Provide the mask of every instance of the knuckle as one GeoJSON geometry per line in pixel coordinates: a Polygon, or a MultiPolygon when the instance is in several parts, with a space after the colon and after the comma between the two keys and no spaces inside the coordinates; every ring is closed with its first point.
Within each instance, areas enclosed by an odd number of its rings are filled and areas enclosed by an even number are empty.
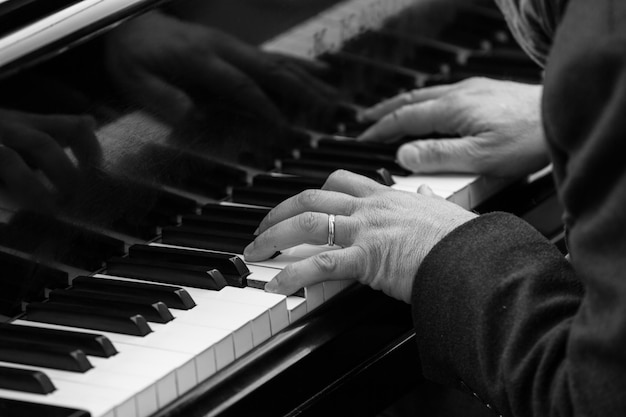
{"type": "Polygon", "coordinates": [[[299,207],[307,209],[313,207],[320,197],[320,190],[306,190],[297,195],[297,203],[299,207]]]}
{"type": "Polygon", "coordinates": [[[413,103],[417,94],[418,93],[414,90],[400,94],[400,103],[403,105],[409,105],[413,103]]]}
{"type": "Polygon", "coordinates": [[[414,152],[412,163],[423,168],[426,168],[430,166],[440,166],[449,160],[448,152],[445,145],[446,141],[428,140],[424,140],[419,142],[419,152],[414,152]]]}
{"type": "Polygon", "coordinates": [[[298,216],[298,227],[305,233],[309,234],[313,234],[317,229],[317,217],[315,213],[311,212],[307,212],[298,216]]]}
{"type": "Polygon", "coordinates": [[[348,175],[348,171],[346,170],[340,169],[331,173],[328,178],[333,181],[339,181],[343,179],[348,175]]]}
{"type": "Polygon", "coordinates": [[[338,267],[338,263],[336,262],[335,258],[328,253],[323,253],[311,259],[315,266],[320,272],[327,274],[331,274],[337,271],[338,267]]]}
{"type": "Polygon", "coordinates": [[[322,188],[324,190],[332,189],[339,184],[345,181],[348,175],[348,171],[340,169],[339,170],[333,171],[327,178],[322,188]]]}

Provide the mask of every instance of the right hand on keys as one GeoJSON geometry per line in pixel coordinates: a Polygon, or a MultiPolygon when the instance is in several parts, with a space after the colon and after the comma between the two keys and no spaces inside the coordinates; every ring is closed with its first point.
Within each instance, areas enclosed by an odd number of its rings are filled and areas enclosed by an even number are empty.
{"type": "Polygon", "coordinates": [[[331,241],[343,249],[328,251],[291,264],[274,277],[265,287],[267,291],[284,294],[292,294],[300,288],[328,280],[356,280],[399,300],[410,302],[412,286],[419,266],[431,249],[451,231],[478,216],[436,195],[427,187],[421,186],[416,193],[394,190],[365,177],[346,171],[337,171],[330,175],[321,190],[307,190],[282,202],[269,212],[259,225],[257,238],[244,250],[245,261],[252,262],[268,259],[278,251],[305,243],[319,245],[331,241]],[[334,226],[331,240],[331,221],[334,226]],[[335,215],[332,222],[329,214],[335,215]]]}
{"type": "Polygon", "coordinates": [[[542,129],[540,113],[541,86],[481,78],[473,78],[454,84],[424,88],[401,94],[363,111],[361,116],[364,121],[377,122],[357,139],[364,141],[391,142],[403,136],[422,136],[435,133],[452,136],[450,138],[417,140],[403,145],[398,149],[398,160],[402,166],[416,173],[456,172],[519,177],[536,171],[547,165],[549,160],[542,129]]]}
{"type": "Polygon", "coordinates": [[[4,109],[0,109],[0,181],[9,195],[22,205],[31,209],[44,210],[52,210],[58,197],[71,194],[80,178],[79,167],[74,164],[63,148],[69,147],[81,166],[97,163],[101,157],[101,150],[94,132],[95,123],[91,117],[68,115],[39,115],[4,109]],[[46,185],[46,181],[36,174],[39,169],[53,187],[46,185]]]}

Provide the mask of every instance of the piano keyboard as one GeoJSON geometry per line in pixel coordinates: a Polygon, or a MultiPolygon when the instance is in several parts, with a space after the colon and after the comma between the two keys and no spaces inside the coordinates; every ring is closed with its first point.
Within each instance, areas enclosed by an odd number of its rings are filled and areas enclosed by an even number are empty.
{"type": "MultiPolygon", "coordinates": [[[[466,175],[408,175],[395,162],[395,147],[329,139],[347,134],[354,121],[349,119],[344,126],[315,137],[311,148],[303,147],[295,158],[283,158],[278,169],[246,179],[246,172],[230,169],[196,155],[180,155],[194,167],[188,175],[195,183],[168,183],[169,177],[164,175],[155,208],[148,209],[137,224],[119,219],[98,243],[98,256],[77,244],[81,259],[63,258],[61,264],[71,266],[72,287],[59,286],[59,271],[45,263],[29,265],[28,247],[0,248],[20,270],[36,271],[40,279],[55,283],[45,302],[32,301],[26,304],[25,313],[0,329],[0,415],[6,410],[27,414],[34,405],[87,411],[93,417],[148,417],[230,366],[276,336],[298,325],[302,318],[351,286],[352,282],[324,282],[287,297],[263,292],[264,284],[291,263],[334,247],[303,245],[285,251],[264,262],[244,263],[242,253],[262,216],[276,203],[307,188],[319,187],[329,172],[342,167],[354,170],[400,190],[415,192],[420,185],[427,184],[438,194],[470,210],[509,185],[510,181],[466,175]],[[55,338],[45,336],[55,330],[55,338]]],[[[381,29],[387,18],[405,10],[414,1],[352,0],[341,4],[262,46],[265,50],[290,54],[309,59],[343,54],[344,48],[355,36],[381,29]]],[[[453,74],[470,74],[464,66],[474,56],[484,56],[484,49],[473,51],[466,46],[419,38],[415,44],[453,53],[454,60],[435,66],[442,71],[427,75],[419,82],[454,81],[453,74]]],[[[168,137],[169,130],[139,111],[103,127],[97,134],[103,143],[117,140],[126,125],[146,127],[152,136],[168,137]]],[[[62,235],[65,230],[75,230],[61,221],[49,233],[62,235]]],[[[165,144],[151,148],[154,157],[170,151],[165,144]]],[[[82,223],[94,213],[87,211],[74,213],[82,223]]],[[[6,235],[19,220],[17,215],[2,230],[6,235]]],[[[36,221],[26,213],[20,222],[31,225],[36,221]]],[[[0,43],[3,58],[12,44],[0,43]]],[[[358,56],[358,48],[346,54],[348,60],[358,56]]],[[[9,247],[13,242],[5,235],[0,244],[9,247]]],[[[368,57],[360,65],[375,66],[368,57]]],[[[103,183],[115,184],[116,179],[102,179],[103,183]]],[[[62,415],[82,415],[77,410],[62,415]]],[[[137,184],[133,190],[143,190],[144,185],[137,184]]],[[[488,9],[476,13],[490,15],[488,9]]]]}

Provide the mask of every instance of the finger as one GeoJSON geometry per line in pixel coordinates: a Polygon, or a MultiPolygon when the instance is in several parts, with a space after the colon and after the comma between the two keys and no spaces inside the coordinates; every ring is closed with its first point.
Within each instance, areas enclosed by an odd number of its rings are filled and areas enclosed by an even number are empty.
{"type": "Polygon", "coordinates": [[[421,140],[412,142],[402,145],[398,150],[397,156],[399,164],[403,167],[415,173],[434,173],[445,172],[468,173],[481,173],[486,166],[481,167],[481,159],[479,158],[481,146],[481,138],[473,137],[466,137],[462,138],[421,140]]]}
{"type": "Polygon", "coordinates": [[[261,222],[258,229],[258,233],[262,233],[269,228],[287,219],[302,213],[309,212],[329,213],[343,215],[349,215],[353,213],[358,203],[354,197],[342,193],[319,190],[306,190],[282,202],[269,212],[261,222]]]}
{"type": "Polygon", "coordinates": [[[241,109],[264,119],[279,122],[283,121],[282,115],[273,103],[255,82],[244,73],[230,64],[215,57],[202,60],[198,66],[189,72],[191,78],[212,100],[216,99],[211,95],[218,95],[218,98],[237,106],[241,109]]]}
{"type": "Polygon", "coordinates": [[[405,106],[439,98],[448,93],[454,88],[454,85],[441,85],[426,88],[418,89],[403,93],[389,99],[383,101],[369,108],[362,111],[359,116],[362,121],[376,121],[388,114],[405,106]]]}
{"type": "Polygon", "coordinates": [[[53,202],[51,193],[40,181],[16,151],[0,144],[0,179],[4,184],[9,193],[23,205],[30,208],[49,211],[53,208],[53,202]]]}
{"type": "MultiPolygon", "coordinates": [[[[261,261],[269,258],[278,251],[293,247],[304,243],[316,245],[327,244],[329,232],[329,215],[325,213],[306,212],[287,219],[267,229],[245,248],[244,253],[246,261],[261,261]]],[[[353,219],[347,216],[335,216],[335,243],[340,246],[349,246],[353,241],[356,225],[353,219]]]]}
{"type": "Polygon", "coordinates": [[[12,136],[11,138],[5,138],[5,145],[15,150],[26,157],[31,161],[42,171],[61,193],[69,194],[73,191],[78,180],[78,170],[65,153],[62,147],[50,136],[40,131],[28,128],[21,131],[19,135],[12,136]]]}
{"type": "Polygon", "coordinates": [[[56,141],[63,147],[69,147],[76,157],[78,161],[84,164],[96,164],[102,159],[102,150],[95,134],[96,124],[95,120],[90,116],[62,115],[30,115],[25,115],[31,123],[31,127],[46,133],[56,141]]]}
{"type": "Polygon", "coordinates": [[[444,199],[433,191],[429,186],[425,184],[421,184],[418,188],[416,193],[421,194],[428,197],[439,198],[444,199]]]}
{"type": "Polygon", "coordinates": [[[375,141],[387,143],[391,142],[401,137],[409,135],[423,135],[436,132],[449,133],[456,133],[455,125],[456,121],[455,117],[456,111],[449,100],[430,100],[424,102],[408,105],[396,110],[385,116],[363,133],[357,140],[364,141],[375,141]]]}
{"type": "Polygon", "coordinates": [[[284,269],[265,285],[265,290],[269,292],[283,294],[287,295],[292,294],[302,288],[316,284],[325,281],[335,280],[358,279],[363,275],[362,268],[366,263],[366,259],[363,259],[363,254],[362,250],[356,247],[349,247],[341,250],[329,251],[291,264],[284,269]]]}
{"type": "Polygon", "coordinates": [[[356,197],[366,197],[379,190],[386,187],[367,177],[344,170],[337,170],[330,174],[322,188],[323,190],[334,191],[356,197]]]}

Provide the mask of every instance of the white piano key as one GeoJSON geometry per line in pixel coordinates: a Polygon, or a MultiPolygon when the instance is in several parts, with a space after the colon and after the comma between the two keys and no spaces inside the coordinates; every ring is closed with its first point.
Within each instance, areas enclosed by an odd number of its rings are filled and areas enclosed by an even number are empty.
{"type": "MultiPolygon", "coordinates": [[[[197,384],[200,377],[204,379],[215,371],[217,360],[215,352],[220,350],[221,360],[220,365],[224,366],[234,360],[232,338],[228,331],[224,330],[179,323],[174,327],[171,322],[163,325],[157,325],[154,332],[144,337],[140,337],[104,332],[98,332],[109,338],[120,353],[112,358],[89,357],[93,365],[105,369],[113,370],[122,369],[123,373],[152,376],[158,379],[163,377],[162,383],[156,387],[160,399],[170,391],[174,395],[168,395],[165,404],[197,384]],[[166,374],[165,371],[175,371],[174,384],[172,384],[172,376],[166,374]],[[229,342],[220,346],[223,341],[229,342]],[[209,368],[205,367],[208,362],[209,368]]],[[[35,323],[37,326],[77,331],[85,331],[83,329],[39,323],[35,323]]],[[[17,324],[32,325],[32,322],[20,320],[17,324]]]]}
{"type": "MultiPolygon", "coordinates": [[[[271,337],[271,329],[269,313],[264,307],[260,306],[220,300],[208,291],[185,287],[198,305],[192,309],[183,311],[172,311],[174,316],[184,322],[200,326],[219,328],[234,331],[247,328],[249,322],[251,324],[252,338],[252,346],[256,346],[271,337]]],[[[234,346],[238,357],[250,350],[251,346],[234,346]]]]}
{"type": "Polygon", "coordinates": [[[121,391],[110,388],[88,386],[75,382],[52,379],[57,391],[47,395],[41,395],[0,389],[0,397],[33,403],[52,405],[80,409],[88,411],[94,417],[106,416],[125,417],[136,417],[136,410],[132,409],[123,400],[123,395],[121,391]]]}
{"type": "Polygon", "coordinates": [[[393,176],[395,183],[391,188],[412,192],[416,192],[420,185],[428,185],[437,194],[444,198],[448,198],[452,194],[460,189],[464,188],[476,180],[478,177],[474,175],[461,175],[443,174],[441,175],[412,175],[404,177],[400,176],[393,176]]]}
{"type": "MultiPolygon", "coordinates": [[[[216,299],[217,298],[239,303],[257,305],[269,312],[271,329],[272,336],[288,326],[289,322],[287,305],[286,300],[286,296],[282,295],[269,293],[260,289],[245,287],[247,288],[240,288],[228,286],[219,291],[215,292],[216,299]]],[[[257,267],[252,274],[254,275],[259,268],[257,267]]]]}
{"type": "Polygon", "coordinates": [[[237,358],[246,353],[254,347],[254,332],[251,320],[237,316],[229,316],[229,309],[225,308],[220,309],[219,305],[212,308],[204,306],[202,307],[196,306],[194,309],[185,311],[172,311],[173,315],[179,323],[185,323],[200,327],[216,327],[225,330],[230,333],[233,340],[234,357],[237,358]]]}
{"type": "Polygon", "coordinates": [[[335,280],[331,280],[323,282],[324,300],[327,301],[333,297],[339,294],[344,288],[341,281],[335,280]]]}
{"type": "Polygon", "coordinates": [[[9,366],[24,369],[37,370],[43,372],[54,381],[60,380],[74,382],[86,385],[98,386],[118,389],[123,391],[127,395],[128,399],[134,399],[138,415],[148,415],[158,410],[157,392],[154,378],[146,375],[139,376],[116,372],[96,366],[85,373],[73,372],[4,362],[0,362],[1,365],[9,366]]]}
{"type": "Polygon", "coordinates": [[[289,320],[291,324],[303,317],[307,314],[307,306],[306,301],[304,298],[296,296],[288,296],[286,300],[289,314],[289,320]]]}

